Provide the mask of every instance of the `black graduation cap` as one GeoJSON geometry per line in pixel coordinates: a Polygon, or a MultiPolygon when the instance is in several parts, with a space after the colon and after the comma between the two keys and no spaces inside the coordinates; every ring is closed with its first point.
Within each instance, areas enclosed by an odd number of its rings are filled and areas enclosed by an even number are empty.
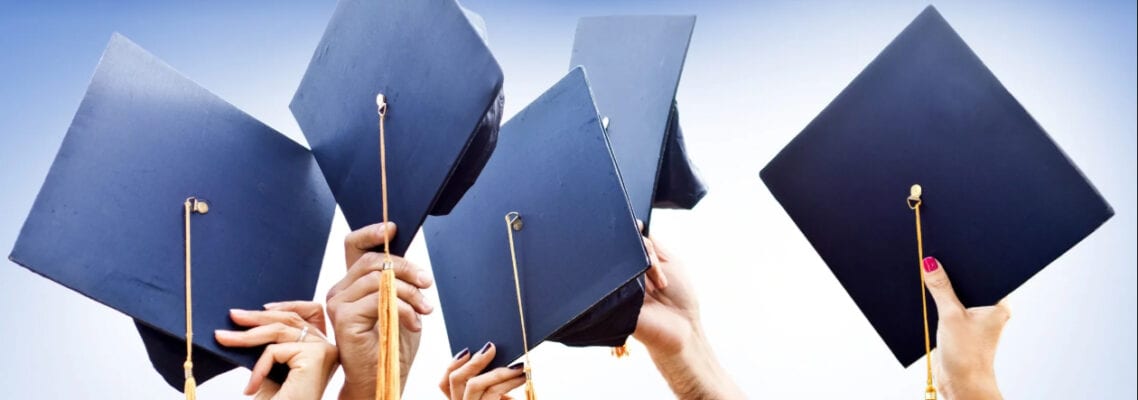
{"type": "MultiPolygon", "coordinates": [[[[923,190],[921,212],[925,255],[934,256],[949,267],[954,287],[964,306],[993,305],[1100,226],[1114,214],[1110,206],[1035,121],[932,7],[928,7],[762,170],[761,177],[901,363],[907,366],[925,354],[914,212],[905,204],[912,185],[919,184],[923,190]]],[[[936,311],[930,306],[930,331],[935,331],[936,311]]]]}
{"type": "Polygon", "coordinates": [[[391,243],[391,253],[403,255],[426,215],[445,215],[472,184],[495,146],[503,106],[502,71],[466,13],[454,0],[340,0],[290,106],[352,230],[382,221],[378,124],[376,96],[382,93],[387,99],[386,136],[390,220],[400,225],[400,232],[391,243]]]}
{"type": "Polygon", "coordinates": [[[335,206],[311,152],[192,82],[118,33],[112,37],[11,254],[11,261],[135,318],[155,368],[174,387],[182,389],[185,356],[185,246],[183,204],[190,196],[204,199],[210,207],[207,214],[192,217],[194,374],[199,383],[237,366],[252,367],[263,349],[222,348],[212,337],[215,329],[237,329],[228,316],[231,308],[258,309],[266,302],[312,298],[335,206]]]}
{"type": "Polygon", "coordinates": [[[606,124],[609,136],[635,215],[648,225],[653,207],[691,209],[706,193],[706,187],[688,158],[679,123],[675,97],[695,22],[696,16],[606,16],[581,18],[578,23],[570,66],[584,66],[587,70],[597,106],[606,124]]]}
{"type": "Polygon", "coordinates": [[[616,319],[577,334],[577,340],[608,341],[621,345],[634,328],[644,293],[619,301],[624,310],[601,301],[624,287],[647,269],[648,261],[614,158],[589,90],[584,71],[578,67],[503,126],[497,148],[479,178],[449,215],[429,218],[424,229],[452,350],[477,349],[489,340],[497,345],[497,355],[488,368],[501,367],[524,352],[506,216],[517,211],[522,228],[512,233],[516,250],[518,274],[528,341],[531,348],[546,339],[558,340],[562,330],[583,318],[602,319],[606,313],[632,312],[632,318],[616,319]]]}

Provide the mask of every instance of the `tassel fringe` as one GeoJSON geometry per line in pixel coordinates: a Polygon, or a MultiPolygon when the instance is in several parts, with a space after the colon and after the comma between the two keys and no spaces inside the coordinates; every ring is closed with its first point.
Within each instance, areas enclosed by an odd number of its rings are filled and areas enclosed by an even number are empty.
{"type": "Polygon", "coordinates": [[[399,400],[401,381],[399,325],[397,296],[394,283],[395,279],[393,268],[385,268],[382,274],[381,280],[379,302],[379,321],[380,341],[379,362],[377,366],[377,377],[376,400],[399,400]]]}
{"type": "Polygon", "coordinates": [[[526,400],[536,400],[536,396],[534,388],[532,378],[528,372],[526,375],[526,388],[525,390],[526,400]]]}
{"type": "Polygon", "coordinates": [[[187,400],[196,400],[196,381],[192,374],[193,364],[191,361],[186,361],[184,364],[185,374],[184,393],[187,400]]]}
{"type": "Polygon", "coordinates": [[[622,344],[624,345],[613,347],[611,349],[611,353],[614,357],[618,359],[628,357],[630,354],[627,344],[622,344]]]}

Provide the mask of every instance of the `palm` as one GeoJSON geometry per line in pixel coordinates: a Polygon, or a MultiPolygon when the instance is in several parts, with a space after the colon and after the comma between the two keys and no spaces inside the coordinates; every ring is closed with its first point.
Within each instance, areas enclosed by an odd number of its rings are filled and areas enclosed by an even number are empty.
{"type": "Polygon", "coordinates": [[[650,239],[646,239],[646,244],[652,254],[654,269],[649,275],[657,274],[657,278],[646,280],[647,293],[636,328],[635,337],[655,352],[666,354],[675,353],[682,349],[683,343],[693,334],[698,318],[698,304],[684,275],[683,266],[665,250],[657,245],[650,239]],[[660,274],[666,283],[665,287],[659,288],[660,274]]]}

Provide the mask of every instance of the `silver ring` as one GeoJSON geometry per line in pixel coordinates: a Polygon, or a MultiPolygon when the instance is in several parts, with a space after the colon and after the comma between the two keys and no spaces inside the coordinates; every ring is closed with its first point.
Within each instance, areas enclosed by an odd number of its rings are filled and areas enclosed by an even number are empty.
{"type": "Polygon", "coordinates": [[[309,326],[305,325],[301,330],[296,342],[303,342],[306,337],[308,334],[309,330],[309,326]]]}

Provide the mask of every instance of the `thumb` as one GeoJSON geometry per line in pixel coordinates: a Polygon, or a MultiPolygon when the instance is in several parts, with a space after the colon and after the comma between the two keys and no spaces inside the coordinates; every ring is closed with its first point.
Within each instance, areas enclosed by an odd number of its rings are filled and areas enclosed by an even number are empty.
{"type": "Polygon", "coordinates": [[[965,309],[957,297],[947,274],[939,261],[932,257],[926,257],[923,262],[925,285],[932,296],[937,308],[938,315],[946,315],[961,312],[965,309]]]}

